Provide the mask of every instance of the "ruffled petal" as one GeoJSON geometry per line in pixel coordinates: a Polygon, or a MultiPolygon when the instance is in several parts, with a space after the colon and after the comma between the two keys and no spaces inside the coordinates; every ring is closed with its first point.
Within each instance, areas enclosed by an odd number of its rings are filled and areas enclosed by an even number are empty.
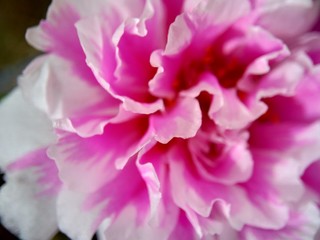
{"type": "MultiPolygon", "coordinates": [[[[218,102],[214,102],[211,106],[209,113],[210,118],[218,125],[226,129],[240,129],[245,127],[249,125],[253,121],[263,114],[266,110],[266,106],[262,102],[254,101],[248,106],[239,99],[238,94],[234,89],[229,90],[227,89],[221,89],[217,99],[219,99],[218,102]],[[220,104],[220,108],[216,106],[220,104]]],[[[217,101],[214,98],[213,101],[217,101]]]]}
{"type": "Polygon", "coordinates": [[[54,55],[47,55],[34,60],[24,72],[20,78],[19,83],[24,93],[33,103],[33,104],[46,113],[57,127],[68,131],[75,132],[82,136],[91,136],[98,133],[102,133],[104,126],[114,117],[118,114],[119,108],[119,102],[102,89],[97,85],[90,85],[73,70],[70,63],[54,55]]]}
{"type": "MultiPolygon", "coordinates": [[[[191,169],[190,158],[183,144],[172,153],[170,164],[170,179],[172,195],[173,199],[177,205],[185,211],[196,232],[200,237],[205,233],[202,225],[199,219],[209,217],[212,210],[213,205],[219,202],[222,213],[233,228],[239,230],[246,224],[264,228],[278,229],[284,226],[288,218],[288,207],[281,202],[267,201],[263,199],[258,200],[260,197],[252,192],[248,196],[245,189],[237,186],[227,186],[205,181],[191,169]]],[[[216,233],[219,234],[219,229],[216,229],[216,233]]]]}
{"type": "Polygon", "coordinates": [[[73,239],[86,240],[90,239],[94,233],[98,228],[100,224],[110,237],[119,238],[119,223],[123,227],[123,215],[127,221],[130,219],[126,228],[121,230],[123,239],[134,239],[129,237],[140,233],[135,231],[137,227],[142,225],[145,221],[150,211],[150,206],[147,189],[135,165],[135,157],[133,157],[125,167],[121,171],[109,169],[109,173],[113,176],[104,180],[104,185],[89,194],[76,191],[67,191],[59,196],[58,205],[59,226],[67,235],[73,239]],[[74,224],[75,218],[78,224],[74,224]],[[81,231],[78,230],[80,224],[81,231]]]}
{"type": "Polygon", "coordinates": [[[209,129],[203,129],[193,138],[189,140],[188,144],[193,160],[194,164],[202,178],[218,183],[229,185],[233,185],[238,183],[247,181],[251,176],[254,163],[249,150],[246,144],[247,134],[245,133],[238,135],[233,133],[229,133],[212,134],[210,135],[206,133],[209,129]]]}
{"type": "Polygon", "coordinates": [[[319,121],[308,125],[303,124],[285,123],[271,124],[273,123],[265,124],[257,124],[251,127],[251,135],[250,142],[253,148],[266,150],[272,152],[276,152],[282,155],[282,156],[291,158],[296,160],[299,165],[300,173],[303,173],[308,166],[313,162],[320,158],[320,153],[318,150],[320,147],[320,143],[319,139],[320,133],[320,126],[319,121]]]}
{"type": "Polygon", "coordinates": [[[87,193],[95,191],[104,185],[108,179],[112,179],[114,175],[110,174],[106,177],[106,171],[109,170],[115,174],[117,170],[111,171],[111,169],[122,169],[127,163],[130,157],[137,153],[139,150],[151,140],[152,135],[148,128],[148,123],[146,119],[141,118],[126,122],[115,124],[110,124],[105,127],[103,134],[87,138],[82,138],[74,134],[66,133],[62,133],[57,144],[53,145],[49,148],[49,154],[51,158],[55,159],[59,172],[61,178],[64,184],[70,189],[87,193]]]}
{"type": "Polygon", "coordinates": [[[123,23],[119,22],[119,13],[116,11],[82,20],[77,25],[78,32],[83,49],[86,55],[87,62],[94,73],[97,79],[104,88],[114,96],[123,102],[124,108],[133,112],[145,114],[149,114],[164,108],[161,100],[157,100],[150,95],[147,90],[148,86],[148,82],[153,76],[156,70],[149,64],[149,58],[152,51],[163,44],[161,38],[156,36],[160,33],[158,28],[156,32],[153,25],[156,22],[158,26],[161,26],[161,11],[155,12],[153,8],[157,7],[149,1],[147,1],[139,18],[131,16],[123,23]],[[134,52],[136,45],[145,45],[144,51],[134,52]],[[100,24],[106,21],[111,22],[108,25],[100,24]],[[132,86],[128,88],[128,83],[132,86]]]}
{"type": "Polygon", "coordinates": [[[198,101],[192,98],[185,98],[180,100],[172,108],[167,110],[167,112],[157,114],[150,117],[150,126],[154,129],[155,133],[155,139],[162,143],[168,143],[172,138],[177,137],[186,139],[195,136],[197,132],[201,125],[201,112],[200,107],[198,101]]]}
{"type": "Polygon", "coordinates": [[[240,234],[239,239],[253,239],[251,240],[270,239],[284,240],[291,239],[318,239],[314,238],[320,226],[320,217],[318,208],[313,204],[309,203],[304,206],[301,206],[294,210],[290,214],[290,219],[285,227],[277,231],[268,230],[260,229],[249,227],[245,227],[240,234]]]}
{"type": "Polygon", "coordinates": [[[255,1],[259,12],[259,16],[257,22],[260,25],[276,36],[287,40],[291,38],[299,36],[307,31],[311,29],[316,20],[319,13],[319,4],[317,1],[307,0],[281,1],[275,1],[271,0],[263,1],[257,0],[259,1],[255,1]],[[300,21],[301,19],[305,19],[305,21],[300,21]]]}

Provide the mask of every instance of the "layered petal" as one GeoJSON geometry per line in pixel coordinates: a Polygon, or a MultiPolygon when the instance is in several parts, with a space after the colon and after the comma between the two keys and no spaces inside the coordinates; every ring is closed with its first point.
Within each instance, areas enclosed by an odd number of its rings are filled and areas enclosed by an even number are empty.
{"type": "MultiPolygon", "coordinates": [[[[288,218],[288,207],[280,202],[276,202],[272,200],[268,201],[264,198],[260,197],[251,191],[249,196],[244,188],[236,186],[227,186],[215,183],[210,183],[205,180],[200,178],[198,174],[191,170],[190,158],[182,147],[174,152],[172,156],[172,160],[170,163],[170,180],[173,198],[176,204],[185,211],[190,221],[200,237],[205,233],[200,221],[201,218],[208,218],[215,203],[219,203],[220,210],[233,228],[237,230],[241,229],[245,224],[256,226],[262,228],[267,228],[278,229],[284,226],[288,218]]],[[[216,227],[215,234],[219,234],[220,229],[216,227]]],[[[218,219],[213,219],[214,221],[222,221],[218,219]]]]}
{"type": "Polygon", "coordinates": [[[31,63],[20,78],[19,83],[24,93],[32,102],[36,106],[48,115],[53,122],[55,127],[63,129],[68,131],[75,132],[83,136],[91,136],[98,133],[102,133],[104,126],[114,117],[119,113],[119,102],[102,89],[97,85],[90,85],[73,70],[70,63],[56,56],[47,55],[36,59],[31,63]]]}
{"type": "Polygon", "coordinates": [[[296,37],[306,32],[311,29],[316,20],[319,13],[319,2],[310,0],[278,1],[271,0],[263,1],[258,0],[252,2],[255,2],[255,6],[258,10],[259,14],[257,21],[257,23],[275,35],[288,41],[291,38],[296,37]],[[300,21],[300,19],[305,19],[305,21],[300,21]]]}
{"type": "Polygon", "coordinates": [[[192,240],[311,239],[319,235],[319,181],[317,174],[319,169],[320,147],[319,69],[320,51],[318,27],[320,3],[313,0],[177,0],[122,0],[114,1],[54,0],[49,8],[47,19],[28,31],[27,38],[31,44],[46,53],[34,60],[24,72],[19,81],[19,87],[29,102],[37,108],[29,107],[21,97],[21,91],[14,91],[0,106],[0,165],[5,172],[7,182],[0,192],[0,212],[3,224],[24,239],[48,239],[58,228],[72,239],[89,240],[96,232],[99,239],[156,240],[188,239],[192,240]],[[41,230],[33,231],[39,225],[41,230]],[[13,198],[13,208],[9,207],[13,198]]]}
{"type": "Polygon", "coordinates": [[[122,169],[126,165],[130,158],[134,155],[145,145],[151,141],[152,133],[148,128],[148,123],[146,119],[142,118],[138,118],[130,121],[117,124],[108,124],[104,130],[104,134],[95,136],[88,138],[82,138],[75,134],[65,133],[62,132],[59,140],[57,144],[53,145],[49,148],[49,154],[56,162],[60,176],[64,184],[70,189],[82,192],[91,192],[95,191],[104,185],[106,181],[113,178],[113,174],[106,174],[109,168],[111,173],[116,173],[116,169],[122,169]],[[120,139],[119,136],[125,136],[120,139]],[[115,169],[114,172],[110,169],[115,169]]]}
{"type": "Polygon", "coordinates": [[[304,206],[300,207],[296,210],[292,210],[290,214],[290,219],[285,227],[279,230],[280,231],[263,230],[249,227],[245,227],[242,231],[240,235],[239,239],[250,239],[254,240],[263,239],[277,239],[281,240],[292,239],[316,239],[315,236],[320,224],[319,219],[319,211],[315,205],[311,204],[307,204],[304,206]]]}
{"type": "Polygon", "coordinates": [[[187,139],[193,137],[197,132],[200,127],[201,123],[201,112],[200,107],[197,101],[191,98],[184,98],[178,102],[170,109],[163,113],[161,113],[151,116],[150,121],[151,126],[155,132],[155,136],[156,140],[162,143],[168,143],[171,139],[175,137],[187,139]]]}
{"type": "Polygon", "coordinates": [[[125,109],[139,113],[151,113],[164,108],[161,100],[157,100],[150,95],[147,90],[149,80],[153,77],[155,70],[149,63],[149,58],[152,51],[163,44],[163,40],[160,33],[163,32],[158,27],[156,31],[153,25],[161,26],[162,13],[160,3],[156,4],[150,1],[146,1],[144,8],[141,12],[141,16],[129,18],[120,25],[117,24],[119,17],[117,12],[98,16],[83,20],[77,24],[78,33],[85,53],[88,64],[91,68],[100,84],[114,96],[123,102],[125,109]],[[140,46],[145,45],[144,51],[136,51],[134,46],[140,46]],[[102,24],[102,20],[109,21],[109,25],[102,24]],[[155,7],[159,8],[158,12],[155,11],[155,7]],[[90,31],[87,30],[90,25],[90,31]],[[128,84],[132,86],[129,89],[128,84]]]}

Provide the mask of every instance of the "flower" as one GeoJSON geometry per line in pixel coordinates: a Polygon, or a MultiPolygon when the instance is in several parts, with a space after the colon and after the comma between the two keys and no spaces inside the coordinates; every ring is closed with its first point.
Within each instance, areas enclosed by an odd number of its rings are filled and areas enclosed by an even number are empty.
{"type": "Polygon", "coordinates": [[[256,240],[261,239],[314,239],[320,225],[319,205],[320,119],[320,65],[319,2],[310,0],[281,1],[265,0],[187,0],[183,1],[153,0],[116,1],[54,0],[48,11],[47,19],[27,32],[27,39],[32,46],[46,53],[32,61],[19,79],[19,88],[6,98],[1,105],[1,165],[5,172],[7,182],[0,192],[0,214],[6,227],[24,239],[48,239],[59,229],[72,239],[89,240],[96,231],[99,239],[157,239],[161,240],[200,239],[256,240]]]}

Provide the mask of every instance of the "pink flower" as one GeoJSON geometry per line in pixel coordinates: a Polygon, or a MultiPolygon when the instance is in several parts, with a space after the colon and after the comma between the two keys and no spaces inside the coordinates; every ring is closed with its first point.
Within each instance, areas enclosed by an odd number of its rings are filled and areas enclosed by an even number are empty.
{"type": "Polygon", "coordinates": [[[320,225],[320,179],[318,175],[320,167],[320,59],[319,2],[310,0],[279,1],[269,0],[176,0],[120,0],[114,1],[54,0],[49,9],[47,18],[37,27],[28,30],[27,39],[31,45],[46,53],[32,61],[19,80],[19,88],[6,98],[0,107],[1,119],[0,151],[2,168],[6,173],[7,182],[0,192],[0,214],[6,227],[24,239],[37,240],[48,239],[59,229],[73,239],[83,240],[90,239],[96,231],[99,239],[162,240],[192,239],[261,240],[314,239],[320,225]],[[22,99],[21,92],[28,100],[22,99]]]}

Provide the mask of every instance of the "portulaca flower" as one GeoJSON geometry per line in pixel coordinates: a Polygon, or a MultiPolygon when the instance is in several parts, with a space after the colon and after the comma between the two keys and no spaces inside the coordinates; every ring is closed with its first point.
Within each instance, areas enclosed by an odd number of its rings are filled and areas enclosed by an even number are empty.
{"type": "Polygon", "coordinates": [[[19,80],[19,86],[0,105],[0,154],[1,166],[6,175],[6,183],[0,191],[0,212],[2,223],[11,231],[26,240],[39,240],[50,239],[58,229],[74,240],[89,240],[97,231],[98,239],[115,240],[208,240],[314,240],[320,225],[319,205],[320,201],[320,60],[319,1],[304,0],[104,0],[54,0],[49,9],[47,19],[27,31],[27,39],[32,46],[44,52],[26,68],[19,80]]]}

